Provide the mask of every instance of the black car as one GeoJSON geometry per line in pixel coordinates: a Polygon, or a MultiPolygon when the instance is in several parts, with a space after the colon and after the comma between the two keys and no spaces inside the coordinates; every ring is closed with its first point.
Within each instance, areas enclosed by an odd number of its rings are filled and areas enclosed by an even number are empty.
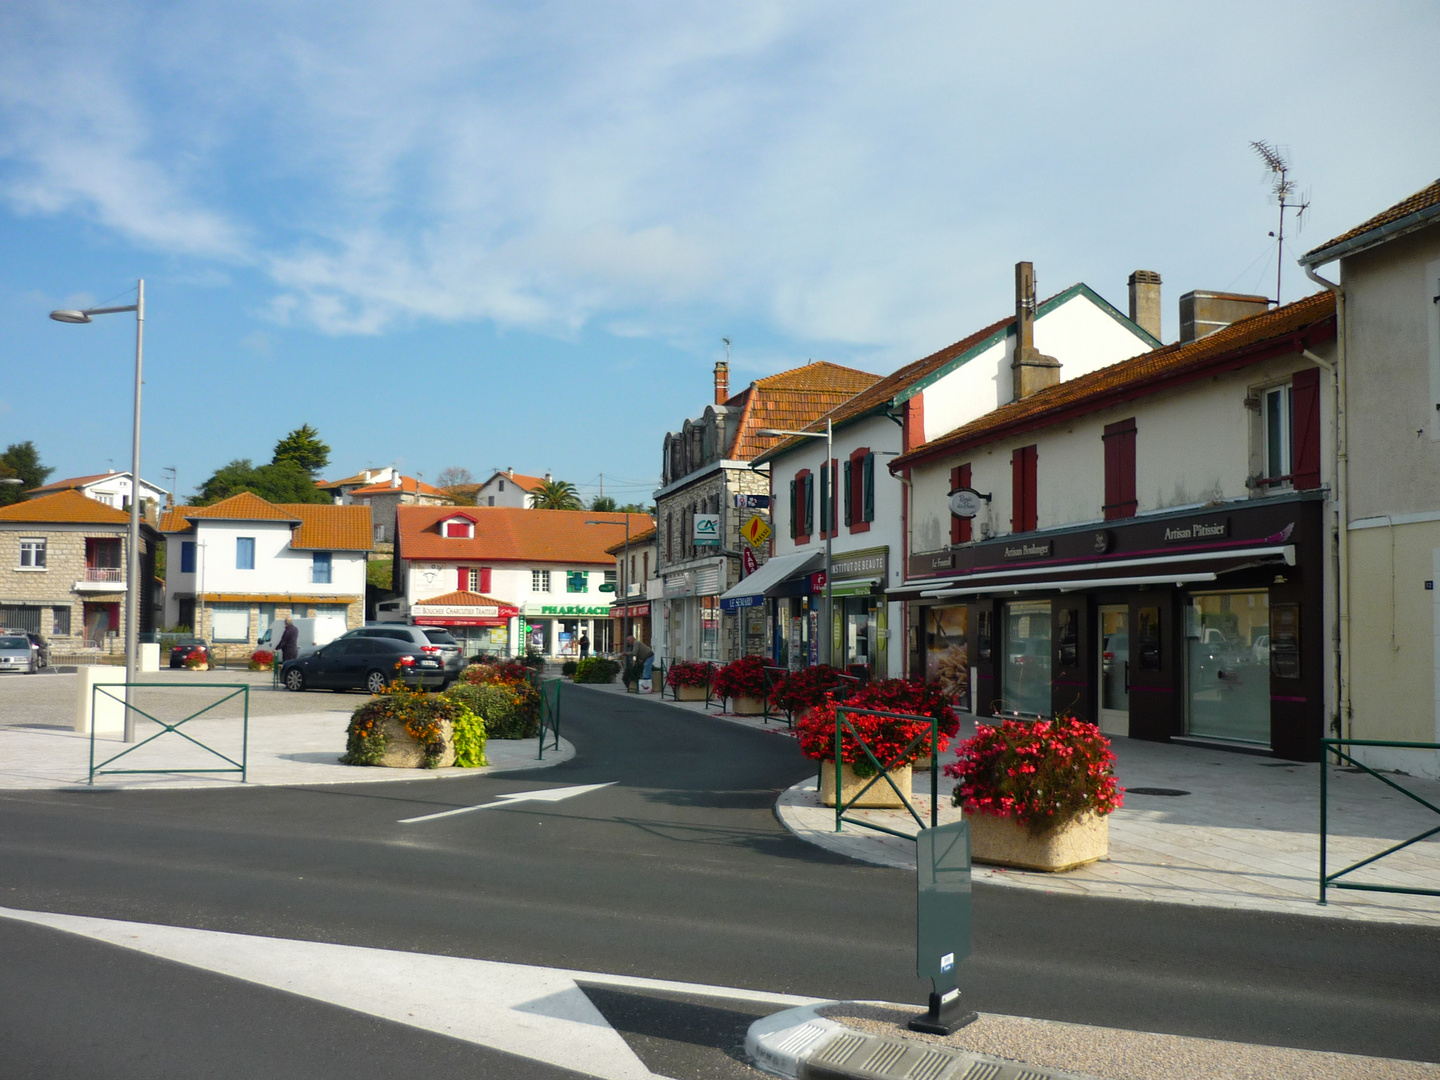
{"type": "Polygon", "coordinates": [[[443,661],[438,655],[423,653],[410,643],[379,637],[347,636],[338,639],[306,655],[283,663],[280,675],[282,684],[290,691],[321,688],[338,690],[359,688],[374,693],[381,693],[389,683],[398,679],[412,686],[437,689],[445,685],[447,678],[443,661]]]}
{"type": "Polygon", "coordinates": [[[429,655],[441,658],[448,683],[455,682],[466,664],[461,646],[448,631],[439,627],[419,626],[402,623],[369,623],[364,626],[347,632],[342,638],[360,637],[385,638],[410,643],[411,647],[429,655]]]}
{"type": "Polygon", "coordinates": [[[208,660],[208,643],[197,637],[188,637],[175,640],[170,647],[169,660],[169,668],[174,669],[183,668],[187,657],[194,651],[198,651],[208,660]]]}

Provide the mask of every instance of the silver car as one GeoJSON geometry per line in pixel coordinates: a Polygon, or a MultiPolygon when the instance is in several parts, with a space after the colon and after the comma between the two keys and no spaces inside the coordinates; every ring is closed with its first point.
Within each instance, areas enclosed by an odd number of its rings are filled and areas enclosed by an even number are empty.
{"type": "Polygon", "coordinates": [[[0,638],[0,672],[15,672],[34,673],[38,670],[37,663],[29,638],[23,635],[10,634],[0,638]]]}

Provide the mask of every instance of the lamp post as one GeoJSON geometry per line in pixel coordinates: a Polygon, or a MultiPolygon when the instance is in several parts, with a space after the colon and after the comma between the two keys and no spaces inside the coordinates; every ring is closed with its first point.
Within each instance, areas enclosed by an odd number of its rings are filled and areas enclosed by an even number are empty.
{"type": "MultiPolygon", "coordinates": [[[[624,516],[625,533],[624,552],[621,569],[622,592],[623,626],[622,647],[625,641],[630,635],[630,624],[628,594],[628,582],[629,553],[628,549],[630,533],[630,516],[628,512],[624,516]]],[[[612,520],[587,519],[586,524],[617,524],[612,520]]]]}
{"type": "Polygon", "coordinates": [[[831,582],[833,523],[837,520],[836,505],[835,477],[832,470],[833,446],[833,425],[831,417],[826,416],[825,432],[798,431],[778,429],[761,429],[758,434],[765,436],[786,436],[825,439],[826,447],[825,459],[822,470],[822,494],[827,486],[830,492],[829,503],[829,520],[821,521],[825,537],[824,568],[825,574],[822,663],[833,665],[833,599],[831,582]]]}
{"type": "MultiPolygon", "coordinates": [[[[82,310],[54,310],[49,315],[55,321],[78,324],[90,323],[95,315],[132,312],[136,313],[136,340],[133,409],[131,492],[127,567],[125,638],[125,680],[128,685],[135,682],[138,655],[139,562],[141,400],[144,314],[144,279],[139,279],[137,287],[137,302],[132,305],[90,308],[82,310]]],[[[129,708],[130,690],[127,684],[124,735],[125,742],[135,741],[134,712],[129,708]]]]}

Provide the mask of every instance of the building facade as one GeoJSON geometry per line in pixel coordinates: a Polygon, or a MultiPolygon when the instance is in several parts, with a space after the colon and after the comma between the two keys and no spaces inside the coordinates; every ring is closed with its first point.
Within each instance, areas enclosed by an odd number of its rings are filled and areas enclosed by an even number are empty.
{"type": "MultiPolygon", "coordinates": [[[[116,509],[128,512],[132,490],[131,472],[112,470],[106,473],[66,479],[52,482],[27,492],[29,498],[72,490],[116,509]]],[[[170,492],[142,479],[140,483],[142,514],[154,523],[161,507],[169,501],[170,492]]]]}
{"type": "Polygon", "coordinates": [[[364,623],[366,561],[372,546],[370,512],[365,506],[324,504],[274,504],[248,491],[209,506],[172,508],[160,522],[167,543],[166,624],[190,627],[222,656],[243,655],[273,622],[289,617],[336,616],[353,629],[364,623]]]}
{"type": "Polygon", "coordinates": [[[979,716],[1081,716],[1113,734],[1157,740],[1185,739],[1263,749],[1289,759],[1314,760],[1334,702],[1332,539],[1326,523],[1333,492],[1333,404],[1323,375],[1335,365],[1334,298],[1322,294],[1034,392],[895,458],[891,468],[907,481],[905,583],[889,595],[904,602],[907,667],[912,675],[936,681],[979,716]]]}
{"type": "Polygon", "coordinates": [[[592,643],[595,651],[618,651],[628,633],[653,647],[654,637],[652,607],[655,600],[663,596],[663,583],[658,574],[657,530],[652,527],[606,549],[615,559],[615,598],[612,604],[610,625],[603,630],[608,634],[603,646],[598,640],[592,643]]]}

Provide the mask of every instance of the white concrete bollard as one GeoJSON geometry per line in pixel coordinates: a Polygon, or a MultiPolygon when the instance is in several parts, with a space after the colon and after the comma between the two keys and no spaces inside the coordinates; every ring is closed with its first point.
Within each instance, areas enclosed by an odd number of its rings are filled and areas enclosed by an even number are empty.
{"type": "Polygon", "coordinates": [[[140,643],[139,648],[139,672],[146,673],[158,673],[160,669],[160,647],[158,643],[140,643]]]}
{"type": "Polygon", "coordinates": [[[124,684],[126,671],[121,667],[98,665],[82,665],[77,667],[78,697],[74,731],[89,735],[93,718],[96,735],[124,736],[125,705],[115,698],[123,696],[123,690],[110,690],[109,694],[92,690],[96,685],[111,684],[124,684]],[[92,719],[92,696],[94,714],[92,719]]]}

